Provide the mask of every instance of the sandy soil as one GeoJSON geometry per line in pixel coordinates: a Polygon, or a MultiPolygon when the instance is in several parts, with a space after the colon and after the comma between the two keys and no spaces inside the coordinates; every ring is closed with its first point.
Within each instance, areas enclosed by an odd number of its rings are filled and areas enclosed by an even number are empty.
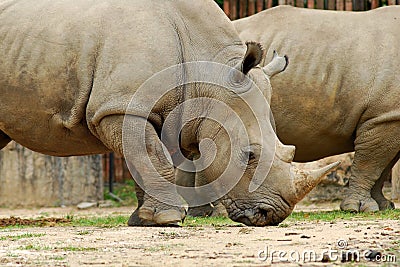
{"type": "MultiPolygon", "coordinates": [[[[196,266],[267,266],[272,264],[276,266],[313,266],[317,265],[328,266],[341,264],[342,251],[352,250],[360,255],[360,264],[377,267],[382,262],[368,262],[363,255],[370,250],[380,251],[385,261],[397,261],[389,263],[385,266],[400,266],[400,221],[382,220],[369,221],[351,220],[332,223],[326,222],[301,222],[284,224],[285,227],[267,227],[263,228],[247,227],[211,227],[157,228],[118,227],[112,228],[84,227],[31,227],[20,229],[0,229],[0,266],[196,266]],[[330,253],[331,262],[327,263],[320,262],[324,251],[330,253]]],[[[55,208],[24,210],[10,210],[0,209],[0,218],[15,216],[28,217],[50,216],[60,217],[70,213],[75,216],[88,215],[104,216],[110,214],[131,214],[131,207],[101,209],[97,208],[82,211],[72,208],[55,208]]],[[[299,206],[301,210],[331,209],[331,206],[305,207],[299,206]]]]}

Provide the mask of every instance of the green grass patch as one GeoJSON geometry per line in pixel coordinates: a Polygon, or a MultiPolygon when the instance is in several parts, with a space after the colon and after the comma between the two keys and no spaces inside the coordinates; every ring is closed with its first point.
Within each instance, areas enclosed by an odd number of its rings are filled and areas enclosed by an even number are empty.
{"type": "Polygon", "coordinates": [[[122,202],[119,202],[109,195],[108,192],[104,192],[104,199],[107,200],[111,200],[113,201],[115,206],[136,206],[137,204],[137,199],[135,191],[135,184],[134,180],[127,180],[126,182],[118,184],[114,184],[114,188],[113,193],[117,196],[122,199],[122,202]]]}
{"type": "Polygon", "coordinates": [[[89,227],[87,226],[96,227],[102,227],[104,228],[111,227],[126,226],[129,218],[129,216],[118,215],[114,216],[110,215],[112,216],[98,217],[84,217],[72,218],[72,222],[65,225],[69,225],[76,226],[85,227],[83,226],[89,227]]]}
{"type": "Polygon", "coordinates": [[[65,256],[52,256],[48,258],[49,260],[62,261],[66,260],[67,257],[65,256]]]}
{"type": "MultiPolygon", "coordinates": [[[[332,211],[304,212],[293,212],[285,221],[280,224],[279,227],[289,227],[292,222],[307,221],[320,221],[333,222],[345,220],[400,220],[400,209],[394,209],[396,210],[391,210],[363,213],[353,213],[336,210],[332,211]]],[[[113,227],[126,226],[130,215],[112,215],[100,217],[75,217],[72,215],[67,215],[66,217],[52,223],[51,226],[57,226],[96,227],[109,228],[113,227]]],[[[234,222],[228,218],[224,217],[195,217],[187,216],[184,222],[179,225],[185,227],[199,227],[211,226],[222,230],[227,228],[225,227],[244,226],[240,223],[234,222]]],[[[14,235],[9,235],[0,237],[0,240],[17,240],[23,238],[30,238],[39,237],[45,234],[28,234],[14,235]]],[[[78,235],[86,235],[91,233],[88,230],[77,232],[78,235]]],[[[25,227],[23,225],[16,224],[9,227],[16,228],[25,227]]],[[[42,225],[32,225],[35,226],[44,226],[42,225]]]]}
{"type": "Polygon", "coordinates": [[[331,222],[339,220],[370,220],[383,219],[396,220],[400,220],[400,209],[395,209],[393,210],[379,211],[375,212],[355,213],[337,210],[333,211],[304,212],[293,212],[284,222],[301,221],[326,221],[331,222]]]}
{"type": "Polygon", "coordinates": [[[80,231],[76,234],[79,235],[87,235],[91,234],[91,232],[86,230],[87,231],[80,231]]]}
{"type": "Polygon", "coordinates": [[[184,244],[177,243],[179,244],[174,244],[162,245],[150,247],[145,248],[145,251],[150,252],[168,251],[173,248],[178,247],[184,247],[184,244]]]}
{"type": "MultiPolygon", "coordinates": [[[[64,218],[60,219],[60,220],[49,225],[37,224],[28,224],[24,223],[20,224],[16,222],[11,225],[5,227],[9,229],[32,227],[61,227],[65,226],[88,227],[100,227],[105,228],[122,226],[126,226],[129,216],[117,215],[113,215],[101,217],[75,217],[72,215],[68,215],[64,218]]],[[[37,237],[45,234],[23,234],[21,235],[9,235],[1,237],[0,236],[0,240],[15,240],[23,238],[28,238],[37,237]]],[[[86,235],[91,233],[88,231],[81,231],[76,234],[81,235],[86,235]]],[[[28,218],[24,220],[29,220],[28,218]]]]}
{"type": "Polygon", "coordinates": [[[54,247],[37,245],[31,244],[27,244],[29,245],[19,247],[19,250],[21,250],[48,251],[53,250],[70,251],[80,252],[85,251],[95,251],[99,250],[97,248],[89,247],[76,247],[72,246],[60,247],[54,247]]]}
{"type": "Polygon", "coordinates": [[[31,244],[27,244],[29,245],[22,246],[17,249],[22,250],[27,250],[44,251],[48,251],[54,249],[51,247],[47,246],[43,246],[31,244]]]}
{"type": "Polygon", "coordinates": [[[26,234],[16,235],[9,235],[0,237],[0,241],[8,240],[12,241],[16,241],[25,238],[33,238],[38,237],[45,236],[45,234],[40,234],[24,233],[26,234]]]}
{"type": "Polygon", "coordinates": [[[72,251],[76,252],[89,251],[95,251],[99,250],[97,248],[89,247],[82,247],[66,246],[68,247],[63,247],[57,248],[55,249],[59,249],[65,251],[72,251]]]}
{"type": "Polygon", "coordinates": [[[242,226],[242,224],[233,221],[228,218],[224,217],[195,217],[187,216],[183,224],[180,224],[184,227],[195,227],[212,226],[217,228],[231,226],[242,226]]]}

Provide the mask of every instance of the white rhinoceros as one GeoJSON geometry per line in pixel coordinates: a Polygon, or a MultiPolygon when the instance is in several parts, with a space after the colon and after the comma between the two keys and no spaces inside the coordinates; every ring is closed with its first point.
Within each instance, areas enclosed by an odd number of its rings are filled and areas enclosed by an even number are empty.
{"type": "Polygon", "coordinates": [[[393,208],[393,204],[384,197],[381,190],[383,183],[390,175],[390,171],[400,155],[400,74],[400,6],[385,7],[365,12],[351,12],[329,11],[296,8],[288,6],[280,6],[233,22],[242,40],[252,40],[260,42],[271,53],[274,48],[290,57],[290,64],[287,70],[271,80],[273,91],[271,107],[275,118],[278,136],[285,143],[294,144],[297,148],[295,160],[308,161],[346,152],[355,151],[348,193],[341,204],[341,209],[355,211],[372,211],[380,209],[393,208]]]}
{"type": "MultiPolygon", "coordinates": [[[[165,225],[179,223],[185,216],[182,200],[173,186],[175,169],[172,160],[177,149],[189,158],[203,151],[202,158],[216,157],[204,171],[209,182],[214,182],[229,164],[233,170],[243,170],[236,185],[229,189],[222,198],[231,218],[248,224],[261,226],[280,222],[290,213],[294,205],[319,179],[331,166],[312,172],[303,172],[293,169],[291,162],[295,148],[277,143],[269,121],[269,113],[264,100],[270,97],[269,77],[283,70],[284,66],[273,62],[265,69],[257,67],[264,54],[259,45],[254,43],[243,44],[232,24],[212,0],[192,1],[183,0],[165,1],[75,0],[25,0],[7,1],[1,0],[0,7],[0,149],[12,139],[34,151],[57,156],[83,155],[113,151],[125,155],[135,173],[139,206],[129,220],[128,225],[165,225]],[[164,144],[163,135],[167,141],[177,139],[179,144],[164,144]],[[207,117],[211,115],[219,117],[219,125],[207,117]],[[221,79],[226,88],[214,83],[214,79],[221,79]],[[282,183],[275,182],[276,175],[282,177],[282,183]],[[208,145],[217,151],[210,155],[208,145]],[[236,67],[223,72],[226,65],[236,67]],[[233,113],[228,113],[220,106],[229,108],[233,113]],[[264,155],[272,154],[272,158],[264,155]]],[[[228,178],[213,187],[217,190],[224,189],[228,178]]]]}

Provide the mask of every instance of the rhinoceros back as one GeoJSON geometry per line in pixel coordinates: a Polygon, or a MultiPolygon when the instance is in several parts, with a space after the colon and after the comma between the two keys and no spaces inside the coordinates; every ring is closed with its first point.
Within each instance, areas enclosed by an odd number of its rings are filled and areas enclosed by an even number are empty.
{"type": "Polygon", "coordinates": [[[393,103],[393,99],[398,99],[400,79],[399,73],[400,67],[400,7],[382,8],[366,12],[343,12],[303,9],[286,6],[285,5],[233,22],[243,40],[255,40],[263,44],[271,56],[273,49],[289,56],[290,63],[286,71],[272,78],[271,83],[273,90],[271,106],[275,117],[278,134],[284,143],[297,145],[295,160],[307,161],[354,150],[354,140],[358,126],[365,121],[386,112],[395,112],[400,113],[399,106],[393,103]]]}
{"type": "Polygon", "coordinates": [[[0,89],[2,97],[0,99],[0,129],[4,131],[16,141],[34,150],[45,153],[59,155],[98,153],[107,149],[90,133],[86,125],[85,110],[90,94],[101,35],[98,26],[101,22],[100,16],[96,16],[96,9],[101,9],[100,5],[96,5],[94,1],[0,1],[0,89]]]}
{"type": "Polygon", "coordinates": [[[223,23],[229,26],[228,21],[210,0],[191,4],[185,1],[94,0],[68,1],[63,0],[11,1],[2,0],[0,4],[0,130],[21,144],[41,153],[64,156],[93,153],[102,153],[109,150],[99,141],[93,125],[98,122],[105,116],[124,113],[130,99],[139,86],[155,73],[172,65],[195,60],[210,60],[226,47],[234,45],[238,48],[230,56],[240,56],[244,48],[233,28],[215,27],[214,23],[223,23]],[[216,17],[211,21],[203,16],[193,14],[192,7],[199,4],[209,16],[216,17]],[[211,38],[204,38],[204,34],[210,34],[211,38]],[[214,29],[214,35],[209,32],[214,29]],[[186,48],[182,44],[189,44],[186,48]]]}

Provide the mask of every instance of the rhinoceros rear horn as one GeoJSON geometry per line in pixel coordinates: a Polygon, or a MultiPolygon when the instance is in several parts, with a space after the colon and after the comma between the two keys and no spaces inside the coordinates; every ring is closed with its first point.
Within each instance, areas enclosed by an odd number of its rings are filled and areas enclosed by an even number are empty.
{"type": "Polygon", "coordinates": [[[287,56],[279,56],[277,52],[275,50],[273,53],[273,57],[270,63],[263,68],[264,73],[270,78],[275,75],[285,70],[289,63],[289,60],[287,56]]]}
{"type": "Polygon", "coordinates": [[[247,75],[250,70],[259,64],[263,58],[264,52],[264,50],[260,43],[252,42],[246,42],[247,50],[242,62],[239,63],[235,68],[240,71],[245,75],[247,75]]]}

